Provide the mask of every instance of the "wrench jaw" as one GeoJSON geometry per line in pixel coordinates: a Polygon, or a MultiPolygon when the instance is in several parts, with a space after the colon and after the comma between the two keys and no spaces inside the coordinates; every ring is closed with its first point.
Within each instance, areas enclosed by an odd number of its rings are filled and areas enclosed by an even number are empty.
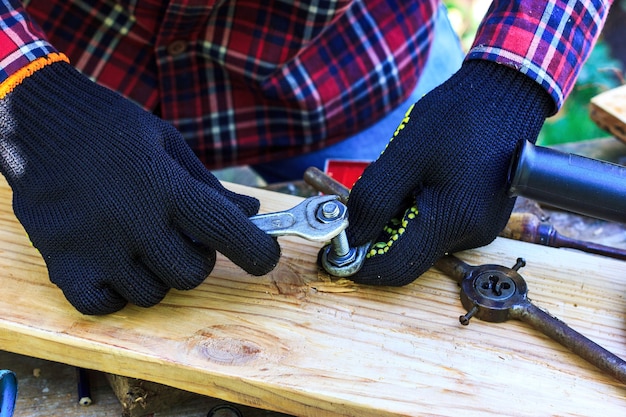
{"type": "Polygon", "coordinates": [[[305,238],[317,242],[325,242],[330,240],[341,234],[348,227],[348,214],[347,207],[343,203],[339,201],[339,197],[335,195],[323,195],[304,200],[307,204],[306,211],[307,223],[309,226],[305,238]]]}

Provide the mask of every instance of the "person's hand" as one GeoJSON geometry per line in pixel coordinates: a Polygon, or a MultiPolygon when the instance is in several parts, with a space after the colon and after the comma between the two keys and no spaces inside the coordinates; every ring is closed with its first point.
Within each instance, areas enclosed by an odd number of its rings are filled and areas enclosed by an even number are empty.
{"type": "Polygon", "coordinates": [[[379,159],[370,165],[353,187],[348,200],[350,223],[347,232],[350,245],[357,246],[374,243],[360,272],[350,278],[359,283],[400,286],[412,282],[433,265],[436,260],[445,254],[486,245],[494,239],[506,224],[515,200],[506,196],[507,171],[516,144],[524,138],[534,142],[545,119],[555,109],[552,99],[535,81],[510,68],[486,61],[468,61],[453,77],[418,101],[407,114],[379,159]]]}
{"type": "Polygon", "coordinates": [[[263,275],[275,267],[281,255],[277,241],[249,222],[248,217],[258,212],[259,203],[256,199],[228,191],[199,161],[176,129],[115,93],[92,82],[65,63],[53,63],[29,76],[0,102],[1,169],[13,190],[13,205],[15,213],[47,264],[51,281],[61,288],[71,304],[84,314],[107,314],[121,309],[128,302],[145,307],[154,305],[161,301],[170,288],[191,289],[203,282],[215,265],[216,249],[250,274],[263,275]]]}

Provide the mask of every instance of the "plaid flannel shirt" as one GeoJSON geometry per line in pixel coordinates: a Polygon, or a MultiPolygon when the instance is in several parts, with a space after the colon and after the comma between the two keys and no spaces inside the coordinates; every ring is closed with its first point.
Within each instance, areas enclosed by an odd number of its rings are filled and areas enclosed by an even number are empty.
{"type": "MultiPolygon", "coordinates": [[[[92,79],[115,90],[174,124],[209,168],[264,161],[318,149],[362,129],[399,104],[412,91],[427,58],[433,32],[433,19],[440,0],[334,0],[295,2],[287,0],[256,1],[124,0],[23,0],[26,12],[18,0],[0,0],[0,88],[19,84],[18,70],[34,61],[58,51],[70,57],[71,63],[92,79]]],[[[494,0],[466,59],[486,59],[514,67],[540,83],[560,107],[567,96],[603,25],[611,0],[494,0]]]]}

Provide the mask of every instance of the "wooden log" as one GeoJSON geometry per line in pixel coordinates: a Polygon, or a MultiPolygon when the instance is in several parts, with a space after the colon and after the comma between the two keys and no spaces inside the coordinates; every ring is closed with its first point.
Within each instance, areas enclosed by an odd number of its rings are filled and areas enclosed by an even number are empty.
{"type": "MultiPolygon", "coordinates": [[[[464,314],[457,284],[433,268],[409,286],[399,288],[356,286],[347,292],[322,291],[314,284],[327,281],[314,264],[319,245],[296,238],[280,238],[284,256],[275,270],[263,277],[251,277],[221,255],[212,274],[202,285],[191,291],[171,291],[159,306],[147,309],[131,306],[105,317],[82,316],[69,305],[58,288],[49,282],[43,261],[12,214],[10,189],[4,182],[0,186],[0,270],[3,278],[0,294],[0,344],[5,350],[166,385],[237,403],[298,416],[361,416],[365,417],[429,415],[454,416],[465,414],[524,416],[531,415],[597,415],[600,406],[603,416],[622,416],[626,405],[626,387],[522,322],[513,321],[497,324],[473,320],[468,327],[459,325],[458,316],[464,314]]],[[[532,301],[622,358],[626,358],[626,311],[624,262],[500,238],[486,247],[457,254],[471,264],[493,263],[511,266],[519,255],[529,263],[520,271],[528,283],[532,301]]],[[[260,197],[263,211],[283,210],[300,200],[295,197],[228,184],[229,189],[260,197]]]]}
{"type": "Polygon", "coordinates": [[[605,130],[624,142],[626,142],[626,85],[609,90],[592,98],[590,102],[590,118],[601,128],[605,130]]]}
{"type": "Polygon", "coordinates": [[[122,417],[137,417],[146,416],[159,411],[167,410],[193,398],[195,395],[189,392],[172,388],[168,386],[147,381],[110,374],[105,374],[107,379],[115,394],[122,406],[122,417]]]}

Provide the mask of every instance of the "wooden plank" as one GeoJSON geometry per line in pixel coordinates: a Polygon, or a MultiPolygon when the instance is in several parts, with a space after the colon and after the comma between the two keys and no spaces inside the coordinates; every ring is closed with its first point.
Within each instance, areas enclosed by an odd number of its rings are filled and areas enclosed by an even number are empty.
{"type": "MultiPolygon", "coordinates": [[[[432,269],[413,284],[400,288],[358,287],[356,291],[341,293],[319,292],[310,284],[320,279],[314,262],[319,245],[294,238],[281,238],[283,256],[275,271],[263,277],[248,276],[222,256],[210,277],[198,288],[188,292],[172,291],[159,306],[144,310],[133,306],[105,317],[83,316],[74,310],[47,278],[45,266],[11,212],[9,187],[0,184],[0,269],[4,280],[0,296],[0,343],[4,350],[162,384],[238,403],[299,416],[391,416],[480,414],[485,415],[596,415],[601,404],[603,416],[622,416],[626,402],[625,387],[522,322],[496,324],[474,321],[466,327],[459,325],[458,316],[463,313],[456,283],[432,269]]],[[[529,262],[521,272],[528,282],[532,301],[621,357],[626,357],[626,312],[624,263],[606,258],[499,238],[492,245],[458,255],[471,264],[494,263],[511,266],[519,255],[529,262]]],[[[296,203],[299,198],[228,184],[231,189],[260,197],[263,211],[281,210],[296,203]]]]}
{"type": "Polygon", "coordinates": [[[612,134],[617,138],[626,143],[626,85],[624,85],[604,92],[592,98],[590,102],[590,118],[601,128],[612,134]]]}

